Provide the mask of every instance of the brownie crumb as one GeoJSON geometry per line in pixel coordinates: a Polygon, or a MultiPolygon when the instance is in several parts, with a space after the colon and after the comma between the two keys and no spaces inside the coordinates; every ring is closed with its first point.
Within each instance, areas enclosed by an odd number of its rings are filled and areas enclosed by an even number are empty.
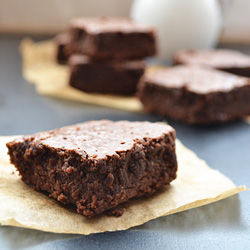
{"type": "Polygon", "coordinates": [[[123,215],[125,213],[126,209],[124,208],[114,208],[112,209],[108,211],[107,210],[107,215],[112,216],[119,217],[123,215]]]}

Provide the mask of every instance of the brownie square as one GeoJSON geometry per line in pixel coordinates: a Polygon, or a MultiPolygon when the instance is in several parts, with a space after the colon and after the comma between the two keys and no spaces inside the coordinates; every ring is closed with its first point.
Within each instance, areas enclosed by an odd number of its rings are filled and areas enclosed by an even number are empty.
{"type": "Polygon", "coordinates": [[[231,73],[242,76],[250,77],[250,56],[244,54],[238,51],[231,50],[225,49],[217,49],[215,50],[181,50],[175,53],[174,58],[174,64],[190,64],[194,65],[207,66],[213,68],[231,73]]]}
{"type": "Polygon", "coordinates": [[[70,24],[71,41],[75,52],[89,56],[94,58],[103,60],[118,59],[140,59],[144,57],[153,56],[156,54],[156,47],[155,34],[154,30],[146,26],[137,24],[128,19],[122,18],[102,17],[104,18],[83,18],[73,19],[70,24]]]}
{"type": "Polygon", "coordinates": [[[190,66],[177,66],[170,68],[160,69],[146,73],[143,79],[138,86],[138,91],[137,95],[148,112],[156,113],[162,116],[170,118],[190,124],[212,124],[228,122],[245,116],[250,114],[250,78],[241,77],[228,73],[209,68],[190,66]]]}
{"type": "Polygon", "coordinates": [[[61,33],[56,36],[54,40],[57,47],[56,56],[56,61],[60,64],[66,64],[70,55],[72,54],[70,43],[70,37],[68,33],[61,33]]]}
{"type": "Polygon", "coordinates": [[[69,83],[72,87],[76,88],[85,92],[106,94],[127,95],[132,95],[135,93],[137,85],[140,79],[144,72],[145,65],[144,61],[114,61],[104,62],[96,61],[86,56],[80,55],[72,55],[69,60],[70,70],[70,79],[69,83]]]}
{"type": "Polygon", "coordinates": [[[11,161],[16,167],[25,183],[38,191],[45,191],[52,197],[65,204],[74,204],[77,208],[77,212],[90,217],[115,207],[119,204],[123,203],[134,197],[152,194],[161,187],[168,184],[176,178],[177,165],[175,151],[175,129],[165,124],[159,123],[122,121],[114,122],[106,120],[91,121],[46,132],[42,132],[15,140],[7,144],[11,161]]]}

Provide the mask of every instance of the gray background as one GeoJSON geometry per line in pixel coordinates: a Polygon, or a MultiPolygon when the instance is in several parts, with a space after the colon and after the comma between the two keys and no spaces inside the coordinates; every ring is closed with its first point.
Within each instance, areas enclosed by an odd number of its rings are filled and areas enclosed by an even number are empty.
{"type": "MultiPolygon", "coordinates": [[[[0,226],[0,249],[128,249],[250,249],[250,195],[248,191],[209,205],[150,221],[142,226],[125,231],[98,234],[87,236],[55,234],[5,226],[0,226]]],[[[119,119],[157,121],[162,120],[156,116],[131,113],[90,105],[41,96],[37,95],[33,85],[28,83],[23,79],[21,71],[21,60],[18,50],[22,36],[0,35],[0,135],[29,134],[44,130],[48,130],[67,125],[94,119],[102,119],[121,120],[119,119]]],[[[178,138],[201,158],[205,160],[213,168],[218,169],[224,174],[233,180],[235,184],[250,187],[250,125],[241,121],[234,122],[226,125],[206,127],[189,126],[172,121],[168,121],[176,129],[178,138]]],[[[241,50],[250,54],[250,47],[236,47],[241,50]]],[[[35,36],[34,39],[39,40],[48,38],[35,36]]]]}

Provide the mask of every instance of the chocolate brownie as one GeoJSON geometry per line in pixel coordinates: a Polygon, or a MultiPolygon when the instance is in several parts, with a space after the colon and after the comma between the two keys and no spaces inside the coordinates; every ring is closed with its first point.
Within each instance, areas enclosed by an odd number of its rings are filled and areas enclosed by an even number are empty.
{"type": "Polygon", "coordinates": [[[186,64],[201,65],[210,67],[238,75],[243,76],[250,77],[250,56],[244,54],[238,51],[223,49],[218,49],[214,50],[182,50],[177,52],[174,56],[174,64],[186,64]]]}
{"type": "Polygon", "coordinates": [[[113,61],[105,62],[95,61],[86,56],[80,55],[72,55],[69,60],[70,70],[70,79],[69,83],[72,87],[76,88],[85,92],[96,93],[108,94],[125,95],[132,95],[135,93],[137,85],[140,79],[144,72],[145,65],[144,61],[113,61]]]}
{"type": "Polygon", "coordinates": [[[106,120],[91,121],[46,132],[43,132],[17,139],[7,144],[11,161],[16,166],[24,182],[38,191],[46,191],[52,197],[65,204],[72,204],[76,206],[78,213],[91,217],[127,201],[131,198],[152,194],[161,187],[168,184],[176,178],[177,165],[175,151],[175,130],[170,126],[159,123],[122,121],[114,122],[106,120]]]}
{"type": "Polygon", "coordinates": [[[61,64],[66,64],[68,60],[68,59],[72,52],[71,51],[70,42],[70,38],[68,33],[64,33],[57,35],[54,40],[56,44],[57,48],[56,57],[57,62],[61,64]]]}
{"type": "Polygon", "coordinates": [[[137,24],[128,19],[120,18],[102,17],[104,18],[80,18],[72,20],[70,26],[71,41],[75,52],[89,56],[98,59],[137,59],[150,56],[154,56],[156,53],[156,48],[155,33],[153,29],[146,26],[137,24]]]}
{"type": "Polygon", "coordinates": [[[138,86],[138,91],[137,95],[144,105],[145,109],[149,112],[153,112],[165,117],[167,117],[187,123],[192,124],[203,124],[222,123],[234,120],[250,114],[250,78],[241,77],[228,73],[208,68],[190,65],[188,66],[177,66],[170,68],[160,69],[146,73],[143,79],[138,86]]]}

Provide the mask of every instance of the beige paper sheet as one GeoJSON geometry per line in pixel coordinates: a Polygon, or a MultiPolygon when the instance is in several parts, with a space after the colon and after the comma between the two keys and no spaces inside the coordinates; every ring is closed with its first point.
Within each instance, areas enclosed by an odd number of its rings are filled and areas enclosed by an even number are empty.
{"type": "Polygon", "coordinates": [[[245,118],[245,123],[246,121],[249,125],[250,124],[250,116],[245,118]]]}
{"type": "Polygon", "coordinates": [[[194,153],[181,144],[177,139],[177,155],[179,167],[178,172],[178,178],[172,182],[170,186],[163,189],[151,197],[147,198],[134,199],[126,205],[126,211],[122,217],[112,217],[105,215],[100,215],[95,218],[90,219],[78,214],[72,209],[66,208],[53,199],[34,191],[23,183],[13,167],[9,162],[5,143],[13,139],[9,137],[0,137],[0,224],[28,228],[57,233],[61,233],[88,234],[109,231],[124,230],[139,225],[156,218],[167,215],[204,205],[220,200],[240,192],[246,189],[244,186],[236,187],[231,180],[226,177],[216,170],[209,168],[205,162],[197,157],[194,153]]]}
{"type": "Polygon", "coordinates": [[[29,39],[24,39],[21,44],[20,48],[23,60],[23,75],[26,80],[36,85],[36,89],[39,94],[77,101],[119,109],[134,112],[143,112],[142,103],[134,97],[130,97],[96,94],[88,94],[73,88],[68,85],[69,77],[69,70],[67,66],[57,64],[55,60],[56,47],[53,41],[47,41],[35,43],[29,39]]]}

